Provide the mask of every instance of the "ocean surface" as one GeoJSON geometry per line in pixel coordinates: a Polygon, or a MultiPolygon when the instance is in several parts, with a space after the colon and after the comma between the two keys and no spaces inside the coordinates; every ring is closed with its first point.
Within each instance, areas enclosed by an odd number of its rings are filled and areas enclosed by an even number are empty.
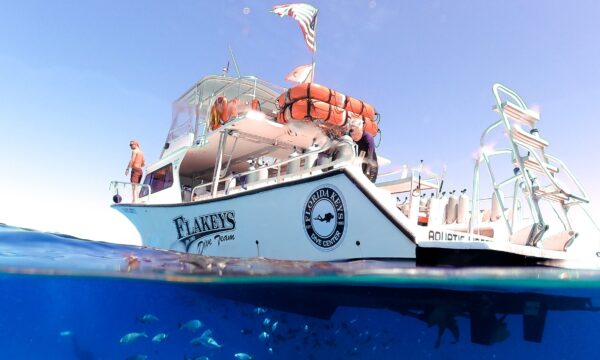
{"type": "Polygon", "coordinates": [[[566,359],[597,358],[600,333],[600,271],[550,268],[422,268],[409,263],[372,261],[325,263],[213,258],[77,239],[66,235],[44,233],[0,225],[0,359],[321,359],[566,359]]]}

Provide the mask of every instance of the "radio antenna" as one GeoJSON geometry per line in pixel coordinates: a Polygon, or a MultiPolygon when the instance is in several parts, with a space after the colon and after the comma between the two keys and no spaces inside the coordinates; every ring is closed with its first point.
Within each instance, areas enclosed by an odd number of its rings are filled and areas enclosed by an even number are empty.
{"type": "Polygon", "coordinates": [[[237,75],[238,78],[241,78],[241,76],[237,63],[236,59],[231,46],[229,46],[229,50],[231,58],[233,62],[237,75]]]}

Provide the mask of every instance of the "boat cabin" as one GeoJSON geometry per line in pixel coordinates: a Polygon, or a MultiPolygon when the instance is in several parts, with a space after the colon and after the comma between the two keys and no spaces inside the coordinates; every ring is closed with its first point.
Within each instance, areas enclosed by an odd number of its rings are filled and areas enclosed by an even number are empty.
{"type": "MultiPolygon", "coordinates": [[[[146,175],[143,182],[135,192],[130,202],[153,204],[189,202],[228,194],[307,175],[333,168],[331,142],[320,125],[303,122],[284,125],[276,121],[278,110],[277,98],[285,89],[252,76],[236,78],[221,76],[208,76],[200,81],[174,102],[171,125],[159,160],[146,168],[146,175]],[[222,116],[224,109],[228,115],[222,116]]],[[[355,154],[355,145],[349,137],[344,137],[335,144],[350,149],[347,153],[355,154]]],[[[344,160],[351,160],[354,156],[347,156],[344,160]]],[[[126,195],[131,191],[120,191],[126,195]]]]}

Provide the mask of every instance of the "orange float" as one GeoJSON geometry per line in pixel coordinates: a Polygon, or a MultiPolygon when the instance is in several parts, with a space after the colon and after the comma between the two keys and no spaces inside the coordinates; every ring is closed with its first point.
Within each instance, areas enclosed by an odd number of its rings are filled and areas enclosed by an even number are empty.
{"type": "Polygon", "coordinates": [[[280,108],[283,108],[293,102],[302,99],[311,99],[321,101],[339,107],[343,107],[345,100],[345,96],[339,93],[334,90],[318,84],[312,83],[305,83],[294,86],[278,97],[278,103],[280,108]]]}
{"type": "Polygon", "coordinates": [[[355,98],[347,96],[325,86],[313,83],[304,83],[295,86],[289,89],[278,97],[277,101],[280,109],[284,109],[288,105],[298,100],[305,99],[309,99],[321,101],[335,106],[344,108],[346,110],[367,118],[375,119],[375,110],[373,106],[355,98]]]}
{"type": "Polygon", "coordinates": [[[308,99],[302,99],[293,102],[277,113],[277,122],[281,124],[287,124],[290,120],[299,121],[306,120],[310,121],[321,120],[325,126],[336,126],[338,127],[346,125],[349,117],[361,118],[364,122],[364,131],[376,137],[378,130],[378,123],[369,118],[352,113],[343,108],[332,105],[321,101],[308,99]]]}
{"type": "Polygon", "coordinates": [[[375,118],[375,109],[369,104],[357,99],[350,97],[346,97],[346,101],[343,107],[348,111],[357,114],[366,118],[373,119],[375,118]]]}
{"type": "Polygon", "coordinates": [[[278,123],[286,123],[290,120],[322,120],[328,125],[341,126],[346,124],[347,116],[346,110],[322,101],[307,99],[302,99],[293,102],[280,111],[277,117],[278,123]]]}
{"type": "Polygon", "coordinates": [[[374,137],[377,135],[378,129],[378,123],[373,120],[372,120],[369,118],[364,118],[364,131],[365,131],[374,137]]]}

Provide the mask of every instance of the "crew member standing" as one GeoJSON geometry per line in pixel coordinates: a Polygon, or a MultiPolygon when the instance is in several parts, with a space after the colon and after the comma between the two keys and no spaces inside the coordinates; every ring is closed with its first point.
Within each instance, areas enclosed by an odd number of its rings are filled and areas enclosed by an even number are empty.
{"type": "Polygon", "coordinates": [[[373,136],[364,131],[364,123],[362,119],[351,119],[351,125],[349,133],[352,138],[356,143],[358,147],[358,153],[364,152],[365,154],[364,160],[362,166],[363,173],[374,183],[376,181],[378,172],[378,165],[373,136]]]}
{"type": "MultiPolygon", "coordinates": [[[[142,151],[139,146],[139,144],[134,138],[129,144],[132,151],[131,158],[126,169],[125,173],[126,177],[129,173],[129,170],[131,169],[130,183],[134,184],[140,184],[141,180],[143,174],[142,167],[145,166],[145,162],[144,155],[142,151]]],[[[137,186],[133,184],[133,198],[134,202],[137,200],[136,191],[137,186]]]]}

